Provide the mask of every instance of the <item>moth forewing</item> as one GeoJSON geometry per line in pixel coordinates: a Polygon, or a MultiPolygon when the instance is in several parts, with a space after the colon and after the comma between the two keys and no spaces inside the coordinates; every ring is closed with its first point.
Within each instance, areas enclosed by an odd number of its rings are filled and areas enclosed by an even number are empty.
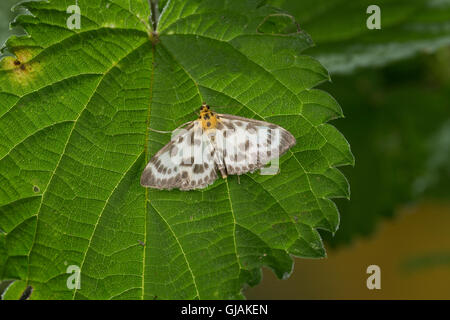
{"type": "Polygon", "coordinates": [[[236,134],[227,134],[226,152],[230,151],[231,154],[224,158],[227,165],[227,171],[231,174],[240,174],[262,168],[269,162],[273,160],[271,167],[263,170],[262,174],[276,174],[278,171],[278,158],[296,143],[294,136],[283,128],[272,123],[225,114],[219,114],[218,116],[224,124],[224,127],[236,134]],[[245,145],[244,151],[246,155],[247,163],[243,164],[237,161],[243,157],[237,151],[245,145]],[[241,141],[244,136],[245,142],[241,141]]]}
{"type": "Polygon", "coordinates": [[[193,124],[173,135],[171,141],[155,154],[149,162],[143,172],[141,178],[141,186],[159,189],[169,189],[178,188],[182,190],[189,190],[199,188],[203,188],[212,183],[218,178],[214,168],[214,161],[206,157],[203,158],[201,152],[204,142],[203,135],[198,136],[201,131],[199,122],[194,122],[193,124]]]}
{"type": "Polygon", "coordinates": [[[261,167],[260,174],[265,175],[273,175],[278,173],[279,169],[279,163],[280,151],[282,142],[281,137],[281,127],[272,128],[266,127],[261,127],[258,134],[259,140],[261,147],[258,151],[258,157],[262,164],[266,164],[270,162],[270,167],[264,167],[266,166],[261,167]]]}

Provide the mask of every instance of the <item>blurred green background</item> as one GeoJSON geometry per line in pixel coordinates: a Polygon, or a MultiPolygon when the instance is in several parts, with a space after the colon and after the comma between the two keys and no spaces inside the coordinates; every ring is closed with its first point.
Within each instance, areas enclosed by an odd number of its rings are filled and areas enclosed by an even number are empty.
{"type": "MultiPolygon", "coordinates": [[[[320,260],[296,259],[295,270],[287,281],[278,280],[271,271],[265,269],[262,285],[246,290],[246,296],[251,299],[450,299],[450,0],[383,0],[376,3],[381,7],[382,30],[368,30],[365,24],[367,18],[366,9],[371,1],[360,0],[349,3],[341,0],[269,0],[268,2],[286,10],[294,16],[302,29],[310,33],[317,46],[305,52],[318,58],[331,72],[332,82],[324,84],[319,88],[330,93],[342,105],[346,118],[332,122],[348,139],[356,159],[355,168],[342,168],[351,185],[352,200],[336,199],[341,215],[340,230],[333,236],[325,232],[321,233],[326,242],[328,258],[320,260]],[[366,286],[366,268],[373,263],[381,267],[381,290],[368,290],[366,286]]],[[[18,0],[0,0],[0,43],[14,33],[7,28],[14,15],[10,9],[18,0]]]]}

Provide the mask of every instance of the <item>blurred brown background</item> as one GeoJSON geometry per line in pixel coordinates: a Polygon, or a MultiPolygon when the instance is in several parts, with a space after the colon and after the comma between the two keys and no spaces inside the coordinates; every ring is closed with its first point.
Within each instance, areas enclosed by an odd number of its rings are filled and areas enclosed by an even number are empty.
{"type": "Polygon", "coordinates": [[[450,217],[450,206],[433,203],[425,203],[420,205],[399,210],[395,219],[381,223],[372,237],[368,239],[357,239],[350,245],[337,249],[328,248],[328,259],[317,260],[296,259],[294,271],[288,281],[278,280],[270,270],[264,270],[262,285],[246,290],[247,299],[450,299],[450,239],[449,235],[450,217]],[[372,264],[380,265],[381,271],[381,290],[368,290],[366,286],[366,268],[372,264]]]}

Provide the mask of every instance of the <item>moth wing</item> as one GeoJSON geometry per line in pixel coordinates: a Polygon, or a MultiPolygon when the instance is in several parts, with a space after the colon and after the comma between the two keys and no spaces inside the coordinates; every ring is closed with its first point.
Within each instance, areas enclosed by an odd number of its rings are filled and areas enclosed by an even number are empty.
{"type": "Polygon", "coordinates": [[[216,153],[219,155],[228,174],[243,174],[247,172],[252,172],[264,166],[272,160],[281,156],[290,148],[296,144],[296,139],[289,131],[275,124],[263,121],[225,114],[218,114],[220,123],[216,149],[216,153]]]}
{"type": "Polygon", "coordinates": [[[170,190],[176,188],[183,190],[188,190],[204,188],[215,181],[217,177],[213,156],[213,150],[208,140],[202,132],[201,125],[197,120],[180,133],[174,136],[171,141],[156,153],[151,159],[144,170],[141,176],[141,185],[145,187],[170,190]]]}

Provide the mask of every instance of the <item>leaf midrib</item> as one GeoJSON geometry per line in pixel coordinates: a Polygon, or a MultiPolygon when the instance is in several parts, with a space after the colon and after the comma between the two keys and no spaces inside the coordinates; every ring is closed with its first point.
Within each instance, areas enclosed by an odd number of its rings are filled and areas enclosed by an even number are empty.
{"type": "Polygon", "coordinates": [[[171,226],[161,213],[156,209],[156,207],[151,204],[150,201],[147,201],[164,222],[175,239],[180,249],[186,263],[188,269],[192,278],[196,293],[197,296],[192,299],[199,298],[197,299],[201,300],[197,283],[195,275],[190,265],[189,261],[181,243],[178,238],[171,226]]]}
{"type": "MultiPolygon", "coordinates": [[[[150,98],[147,112],[146,127],[145,137],[144,154],[145,164],[147,164],[149,160],[149,135],[151,115],[151,109],[152,111],[151,105],[153,101],[153,95],[154,73],[155,47],[152,44],[152,72],[150,82],[151,80],[150,87],[150,98]]],[[[144,216],[144,242],[147,238],[147,220],[148,210],[149,196],[149,192],[148,188],[145,188],[145,193],[144,216]]],[[[142,280],[141,285],[142,289],[141,299],[144,300],[145,294],[145,273],[146,267],[145,263],[146,255],[146,250],[145,246],[143,251],[142,274],[142,280]]]]}

